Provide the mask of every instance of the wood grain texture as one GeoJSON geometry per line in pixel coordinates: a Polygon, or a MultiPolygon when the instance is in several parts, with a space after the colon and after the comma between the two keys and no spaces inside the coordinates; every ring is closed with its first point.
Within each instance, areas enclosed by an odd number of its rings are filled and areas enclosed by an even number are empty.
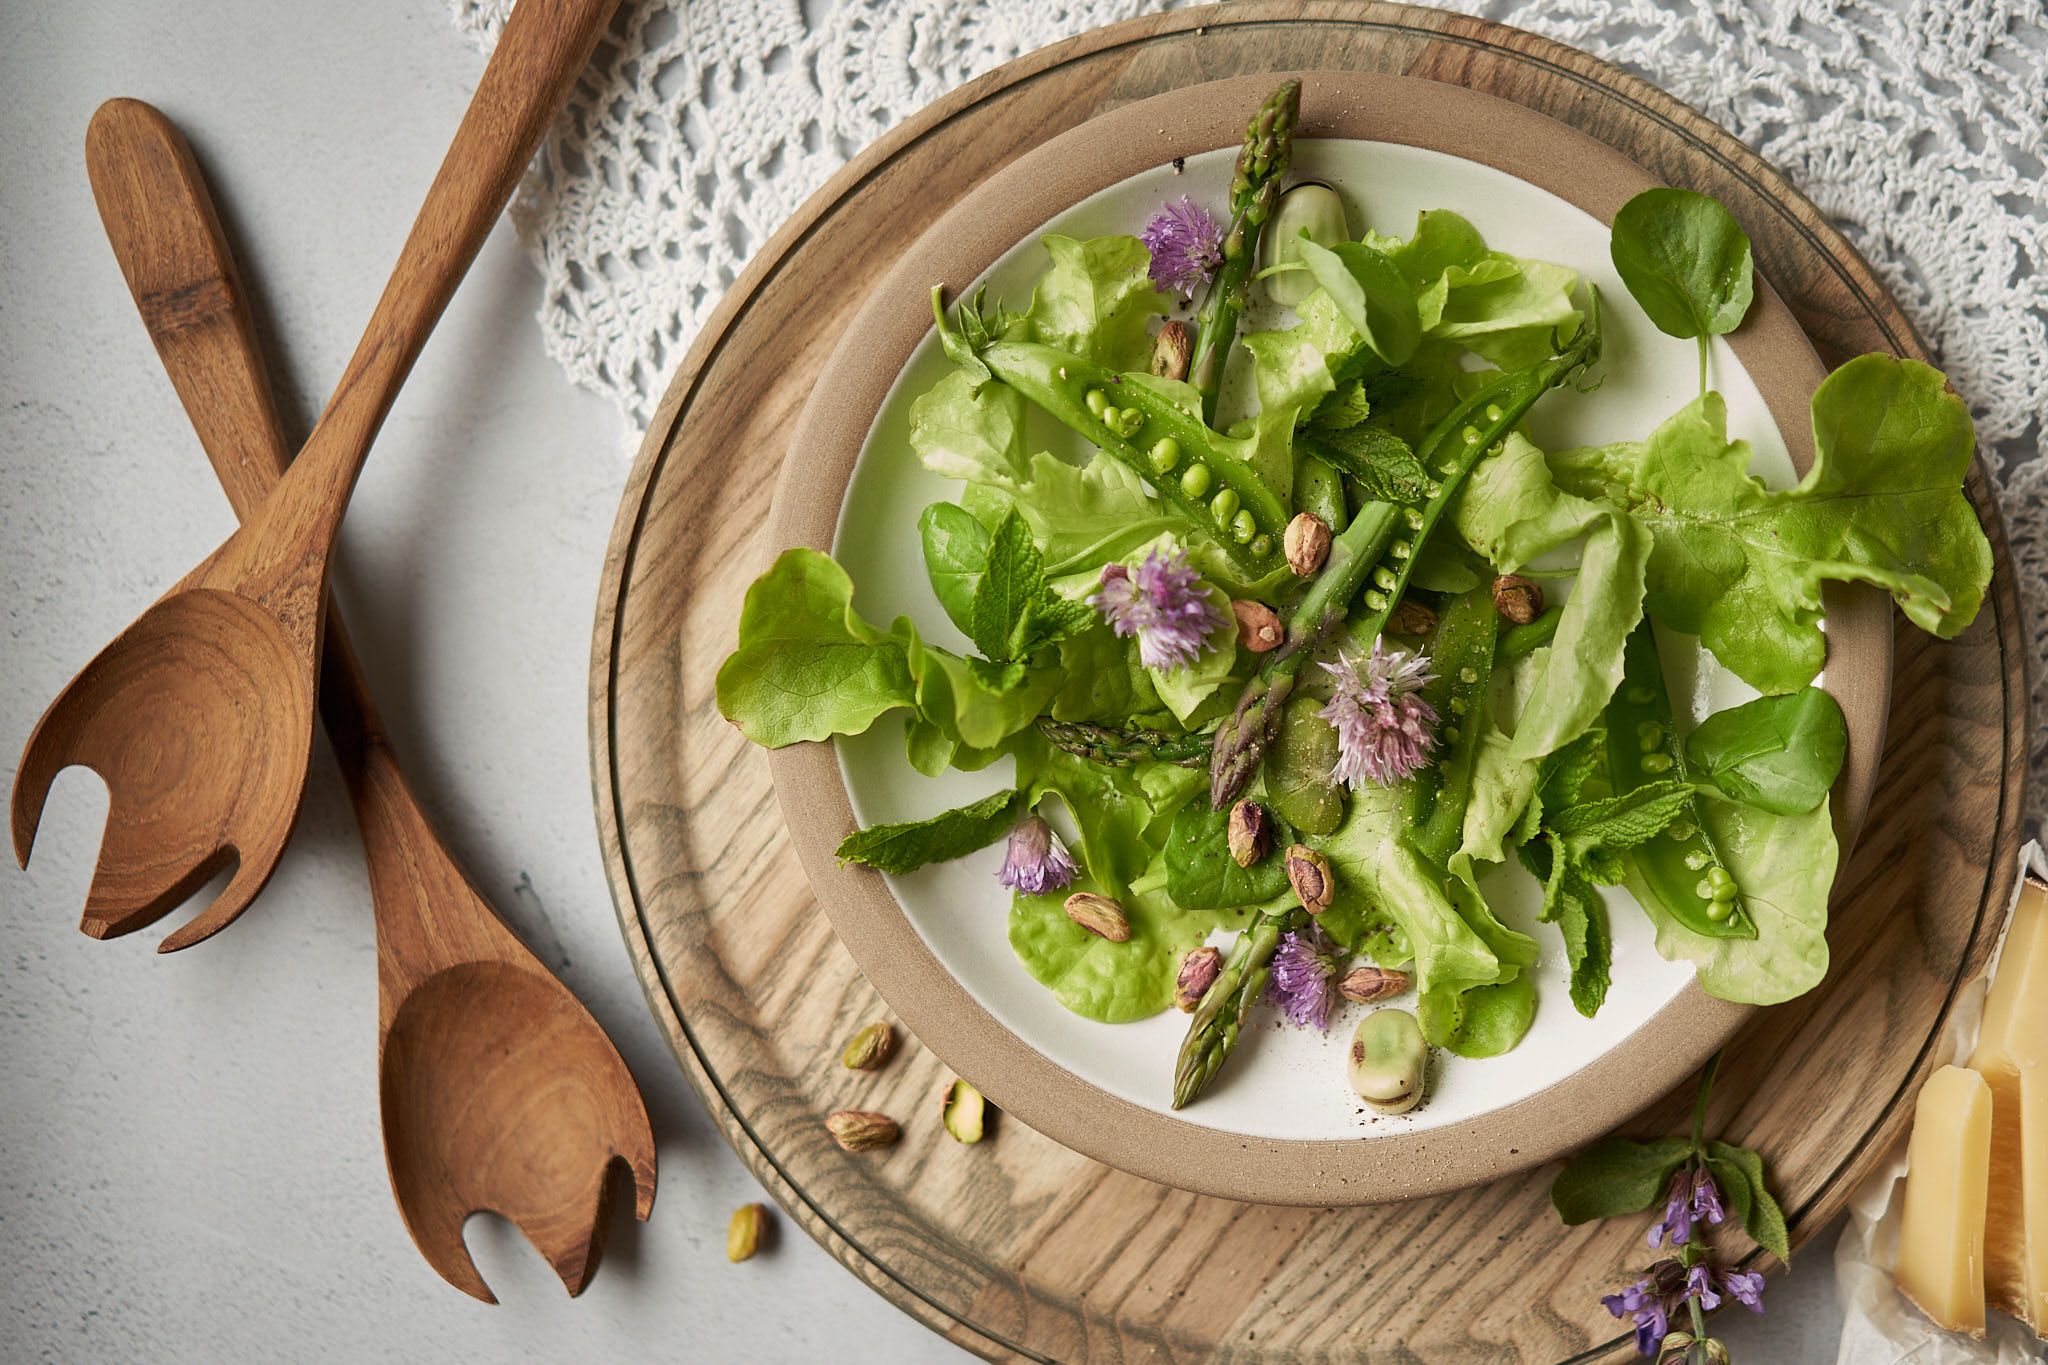
{"type": "MultiPolygon", "coordinates": [[[[1531,35],[1436,11],[1331,0],[1245,0],[1129,22],[1030,55],[970,84],[891,132],[824,187],[750,264],[677,372],[629,481],[610,551],[595,630],[591,709],[594,783],[604,851],[629,948],[686,1074],[738,1151],[796,1221],[878,1291],[953,1340],[992,1359],[1079,1361],[1621,1361],[1633,1351],[1598,1301],[1644,1260],[1641,1219],[1564,1230],[1546,1203],[1552,1167],[1441,1198],[1344,1211],[1245,1206],[1152,1185],[1087,1161],[1002,1118],[992,1141],[962,1148],[939,1128],[940,1066],[914,1043],[872,1077],[838,1066],[845,1037],[884,1011],[827,928],[790,853],[763,758],[715,713],[711,679],[729,649],[744,587],[768,562],[763,528],[778,461],[819,366],[892,256],[876,244],[910,240],[973,185],[1045,138],[1110,107],[1223,75],[1312,67],[1405,73],[1477,88],[1537,109],[1615,147],[1665,181],[1717,194],[1750,230],[1758,263],[1831,365],[1869,349],[1924,357],[1927,351],[1867,265],[1776,172],[1692,110],[1601,62],[1531,35]],[[830,1143],[820,1120],[841,1107],[880,1109],[904,1122],[904,1141],[885,1152],[848,1155],[830,1143]]],[[[1805,999],[1761,1013],[1732,1046],[1709,1124],[1770,1161],[1798,1244],[1829,1219],[1902,1130],[1958,987],[1988,955],[1987,907],[2002,907],[2013,877],[2026,735],[2018,619],[2010,562],[1981,467],[1968,486],[1993,541],[1997,578],[1980,618],[1960,639],[1942,644],[1900,623],[1888,744],[1861,842],[1837,883],[1828,981],[1805,999]]],[[[1674,1092],[1627,1126],[1644,1134],[1681,1129],[1689,1096],[1674,1092]]],[[[1769,1260],[1736,1235],[1730,1247],[1756,1265],[1769,1260]]]]}
{"type": "MultiPolygon", "coordinates": [[[[414,361],[593,51],[617,0],[520,0],[478,85],[362,338],[315,430],[270,497],[233,534],[86,665],[44,713],[27,744],[13,790],[12,829],[18,859],[25,867],[50,784],[62,768],[83,764],[109,786],[110,812],[81,927],[95,937],[112,937],[144,928],[174,909],[221,867],[237,864],[218,897],[162,940],[161,952],[191,946],[234,922],[266,883],[297,820],[308,768],[328,576],[338,526],[373,440],[414,361]]],[[[201,277],[153,296],[150,317],[177,325],[206,302],[205,271],[216,262],[201,253],[190,262],[201,277]]],[[[153,212],[145,195],[102,202],[102,218],[133,218],[116,239],[148,233],[153,212]]],[[[206,235],[196,226],[178,230],[186,242],[206,235]]]]}
{"type": "MultiPolygon", "coordinates": [[[[417,803],[397,762],[338,614],[329,607],[320,704],[363,836],[375,908],[379,987],[379,1072],[387,1164],[401,1214],[424,1258],[451,1283],[485,1302],[496,1302],[466,1250],[461,1226],[473,1211],[494,1211],[518,1226],[575,1296],[596,1270],[620,1179],[631,1183],[639,1218],[652,1211],[656,1150],[641,1094],[607,1035],[583,1006],[508,929],[454,861],[417,803]]],[[[290,462],[246,297],[207,187],[182,135],[160,112],[136,100],[113,100],[97,111],[87,137],[88,170],[115,254],[165,366],[238,517],[256,513],[290,462]]]]}

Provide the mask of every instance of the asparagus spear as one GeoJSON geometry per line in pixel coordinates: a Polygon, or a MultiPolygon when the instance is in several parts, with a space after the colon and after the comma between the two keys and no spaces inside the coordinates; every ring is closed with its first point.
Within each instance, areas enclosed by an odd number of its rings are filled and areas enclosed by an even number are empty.
{"type": "Polygon", "coordinates": [[[1262,916],[1240,934],[1231,956],[1198,1005],[1177,1058],[1172,1108],[1181,1109],[1202,1093],[1232,1051],[1270,976],[1270,964],[1284,932],[1299,929],[1307,920],[1306,911],[1297,908],[1262,916]]]}
{"type": "Polygon", "coordinates": [[[1495,380],[1457,406],[1424,440],[1416,453],[1439,482],[1422,508],[1397,510],[1387,503],[1368,503],[1334,542],[1324,568],[1294,611],[1287,638],[1245,690],[1235,710],[1217,731],[1211,768],[1213,809],[1226,809],[1253,776],[1266,748],[1277,735],[1284,706],[1307,662],[1333,638],[1362,588],[1369,616],[1353,628],[1358,640],[1368,643],[1379,636],[1400,599],[1423,544],[1454,501],[1473,465],[1513,428],[1541,396],[1598,359],[1598,291],[1589,291],[1588,313],[1577,335],[1551,358],[1495,380]],[[1402,539],[1392,539],[1396,517],[1405,523],[1402,539]],[[1383,587],[1365,588],[1378,567],[1383,587]],[[1381,555],[1391,550],[1391,560],[1381,566],[1381,555]]]}
{"type": "Polygon", "coordinates": [[[1185,767],[1208,767],[1212,736],[1206,733],[1176,735],[1154,730],[1123,730],[1087,722],[1065,722],[1041,716],[1036,723],[1043,736],[1057,748],[1107,766],[1120,767],[1151,759],[1185,767]]]}
{"type": "Polygon", "coordinates": [[[1300,81],[1291,79],[1271,93],[1248,124],[1231,189],[1231,224],[1221,246],[1223,261],[1207,290],[1197,316],[1197,335],[1188,379],[1202,394],[1204,421],[1213,426],[1225,361],[1235,337],[1238,315],[1245,302],[1248,282],[1256,264],[1260,233],[1272,213],[1281,182],[1289,166],[1300,103],[1300,81]]]}

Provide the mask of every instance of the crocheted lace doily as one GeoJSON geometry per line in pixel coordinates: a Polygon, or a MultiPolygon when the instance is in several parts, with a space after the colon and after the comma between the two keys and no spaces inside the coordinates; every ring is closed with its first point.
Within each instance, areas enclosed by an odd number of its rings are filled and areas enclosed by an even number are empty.
{"type": "MultiPolygon", "coordinates": [[[[1534,31],[1612,60],[1701,110],[1785,171],[1880,271],[1972,406],[1980,442],[1996,471],[2030,636],[2035,743],[2031,815],[2048,812],[2048,463],[2038,459],[2048,400],[2048,10],[2034,0],[1465,0],[1447,6],[1534,31]]],[[[541,321],[548,350],[578,383],[614,400],[632,432],[648,423],[669,373],[750,254],[831,174],[883,130],[976,74],[1073,33],[1171,5],[1135,0],[628,0],[513,207],[519,233],[546,281],[541,321]]],[[[449,0],[457,26],[488,46],[511,0],[449,0]]]]}

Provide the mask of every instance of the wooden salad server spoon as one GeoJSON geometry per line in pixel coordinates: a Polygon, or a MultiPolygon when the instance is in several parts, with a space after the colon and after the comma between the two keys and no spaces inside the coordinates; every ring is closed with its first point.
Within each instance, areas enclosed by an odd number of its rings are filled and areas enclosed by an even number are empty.
{"type": "Polygon", "coordinates": [[[109,787],[110,811],[80,927],[95,938],[119,935],[153,924],[233,861],[236,872],[215,900],[158,946],[168,952],[199,942],[233,921],[266,883],[296,821],[308,770],[326,585],[338,526],[372,440],[416,357],[596,45],[617,0],[518,0],[362,338],[326,410],[272,497],[233,535],[88,663],[43,714],[27,744],[12,793],[12,832],[18,860],[26,866],[49,787],[59,771],[79,763],[99,773],[109,787]]]}
{"type": "MultiPolygon", "coordinates": [[[[370,868],[378,944],[381,1108],[389,1174],[401,1215],[425,1259],[447,1280],[484,1301],[496,1302],[467,1253],[461,1225],[473,1210],[496,1211],[519,1227],[575,1296],[589,1281],[601,1252],[618,1177],[632,1182],[638,1218],[648,1218],[655,1190],[655,1148],[642,1096],[606,1033],[573,994],[518,941],[456,864],[414,799],[386,737],[339,614],[329,610],[319,692],[320,708],[356,812],[370,868]]],[[[177,128],[157,110],[139,101],[116,99],[97,110],[85,139],[89,175],[107,234],[157,349],[238,517],[256,513],[287,468],[288,451],[241,282],[201,173],[177,128]]]]}

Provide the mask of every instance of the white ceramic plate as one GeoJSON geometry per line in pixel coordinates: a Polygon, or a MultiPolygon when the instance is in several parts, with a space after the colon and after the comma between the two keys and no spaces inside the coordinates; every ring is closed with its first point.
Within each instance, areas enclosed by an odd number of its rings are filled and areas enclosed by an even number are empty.
{"type": "MultiPolygon", "coordinates": [[[[1518,864],[1508,864],[1481,881],[1489,906],[1543,946],[1535,976],[1541,1004],[1529,1034],[1512,1053],[1493,1059],[1437,1058],[1426,1105],[1410,1115],[1385,1119],[1366,1112],[1345,1083],[1343,1053],[1361,1006],[1338,1010],[1328,1034],[1290,1026],[1266,1005],[1211,1089],[1180,1119],[1254,1137],[1315,1140],[1435,1128],[1485,1114],[1554,1087],[1621,1043],[1685,990],[1694,968],[1658,957],[1648,920],[1619,887],[1606,892],[1614,936],[1613,984],[1596,1019],[1572,1010],[1558,929],[1534,923],[1542,889],[1518,864]]],[[[1421,210],[1447,207],[1474,223],[1492,249],[1572,267],[1603,293],[1603,351],[1596,393],[1555,392],[1538,403],[1526,427],[1546,450],[1640,438],[1698,394],[1696,346],[1658,333],[1634,304],[1609,261],[1607,225],[1550,192],[1487,165],[1411,145],[1329,139],[1298,142],[1292,178],[1326,180],[1344,196],[1353,229],[1406,237],[1421,210]]],[[[1138,1106],[1168,1113],[1174,1059],[1188,1020],[1176,1011],[1130,1025],[1105,1025],[1071,1014],[1018,963],[1006,940],[1009,894],[995,880],[1004,852],[1000,844],[971,857],[889,880],[890,890],[932,954],[994,1018],[1066,1071],[1138,1106]]],[[[962,485],[924,471],[909,446],[909,404],[950,369],[933,334],[920,345],[873,420],[847,493],[833,549],[858,586],[858,606],[871,621],[908,613],[931,642],[972,653],[930,591],[915,527],[924,506],[959,496],[962,485]]],[[[920,819],[1012,785],[1009,759],[983,771],[925,778],[904,761],[901,726],[889,719],[838,747],[854,811],[862,825],[920,819]]],[[[1161,165],[1100,191],[1047,221],[1042,230],[1081,238],[1138,230],[1164,201],[1185,194],[1222,217],[1236,151],[1225,148],[1187,159],[1181,174],[1161,165]]],[[[1728,400],[1730,432],[1754,443],[1756,474],[1778,488],[1795,481],[1790,456],[1760,392],[1729,345],[1715,342],[1708,379],[1728,400]]],[[[1686,639],[1665,636],[1665,662],[1676,704],[1701,716],[1757,695],[1686,639]]],[[[1049,262],[1034,233],[1003,255],[984,277],[992,297],[1021,308],[1049,262]]],[[[1085,460],[1088,447],[1035,409],[1031,446],[1085,460]]],[[[1248,367],[1239,351],[1223,410],[1245,407],[1248,367]]],[[[1243,331],[1287,323],[1292,315],[1268,305],[1248,313],[1243,331]]]]}

